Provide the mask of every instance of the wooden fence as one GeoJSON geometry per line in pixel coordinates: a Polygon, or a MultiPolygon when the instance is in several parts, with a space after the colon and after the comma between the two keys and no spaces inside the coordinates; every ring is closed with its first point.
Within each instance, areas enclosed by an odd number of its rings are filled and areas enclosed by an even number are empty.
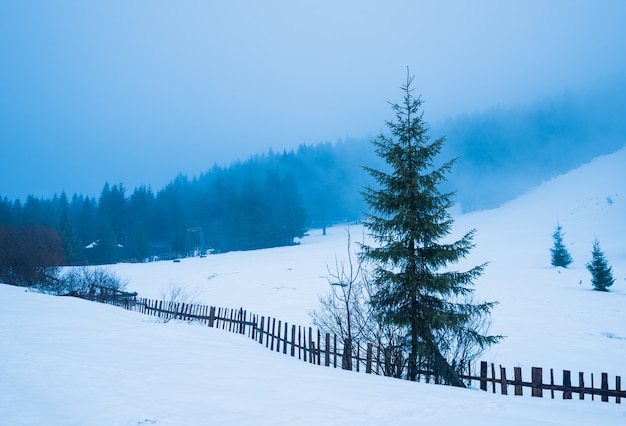
{"type": "Polygon", "coordinates": [[[81,292],[79,291],[73,291],[67,295],[72,296],[79,297],[84,299],[113,305],[123,307],[127,309],[134,309],[137,302],[137,292],[125,292],[113,287],[108,287],[94,284],[90,284],[86,291],[81,292]]]}
{"type": "Polygon", "coordinates": [[[555,373],[553,369],[549,370],[550,383],[543,383],[543,369],[538,367],[532,367],[530,381],[524,381],[521,367],[514,367],[512,376],[507,376],[506,369],[500,365],[497,369],[493,363],[489,367],[488,363],[483,361],[480,370],[480,377],[466,377],[479,381],[481,390],[487,391],[491,383],[491,392],[496,393],[498,388],[501,394],[505,395],[509,394],[509,386],[513,387],[514,395],[523,396],[523,387],[529,388],[533,397],[543,397],[543,390],[550,391],[551,398],[555,399],[555,392],[561,393],[563,399],[573,399],[573,394],[577,394],[580,400],[585,399],[585,395],[590,395],[593,401],[597,395],[605,402],[609,402],[609,398],[614,398],[616,403],[621,403],[621,398],[626,397],[626,389],[621,389],[621,377],[616,375],[614,388],[610,389],[609,377],[607,373],[601,373],[600,388],[595,387],[593,373],[587,376],[582,372],[578,372],[578,383],[576,387],[572,382],[572,375],[570,370],[562,370],[561,384],[555,383],[555,373]],[[585,383],[585,377],[590,378],[587,387],[585,383]],[[489,378],[489,369],[491,373],[489,378]]]}
{"type": "MultiPolygon", "coordinates": [[[[149,315],[158,317],[165,321],[176,320],[200,322],[210,327],[217,328],[244,335],[273,351],[292,356],[308,363],[386,376],[402,377],[406,358],[402,352],[381,348],[369,343],[354,342],[349,348],[335,335],[323,334],[317,329],[289,324],[275,318],[256,315],[241,309],[219,308],[212,306],[151,300],[125,296],[121,298],[97,298],[91,299],[112,304],[149,315]]],[[[461,374],[461,378],[471,387],[473,381],[479,384],[481,390],[508,395],[511,387],[514,395],[523,396],[526,387],[532,397],[543,397],[543,391],[550,391],[551,398],[555,399],[555,392],[560,393],[563,399],[573,399],[572,394],[578,394],[580,399],[585,399],[585,395],[590,395],[592,400],[598,395],[602,401],[607,402],[613,397],[616,403],[621,403],[621,398],[626,398],[626,390],[621,390],[621,376],[615,378],[615,386],[611,389],[607,372],[601,374],[600,387],[595,387],[593,373],[589,376],[578,372],[578,385],[573,385],[570,370],[563,370],[561,384],[555,383],[554,370],[549,369],[550,383],[543,382],[543,368],[532,367],[530,381],[524,381],[521,367],[514,367],[512,376],[507,375],[506,368],[482,361],[480,365],[480,371],[472,374],[471,364],[467,366],[467,371],[461,374]],[[586,386],[585,377],[590,378],[586,386]]],[[[419,370],[416,380],[429,382],[433,377],[433,373],[427,370],[419,370]]]]}

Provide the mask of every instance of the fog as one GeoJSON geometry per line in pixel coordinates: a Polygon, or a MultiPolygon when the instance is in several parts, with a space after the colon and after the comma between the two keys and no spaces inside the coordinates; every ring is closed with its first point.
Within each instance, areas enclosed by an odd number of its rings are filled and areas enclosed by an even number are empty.
{"type": "MultiPolygon", "coordinates": [[[[393,117],[387,101],[398,102],[408,66],[415,77],[414,86],[424,99],[425,118],[434,124],[499,108],[531,105],[550,96],[611,93],[612,84],[621,84],[626,73],[626,3],[619,1],[452,1],[432,2],[395,0],[382,3],[362,1],[297,3],[285,1],[173,2],[148,1],[74,2],[1,2],[0,7],[0,159],[0,196],[23,199],[28,194],[47,197],[62,191],[97,196],[104,182],[122,182],[130,189],[143,183],[159,189],[179,173],[193,175],[269,149],[280,150],[348,137],[370,138],[385,130],[385,121],[393,117]]],[[[619,99],[606,109],[612,117],[623,103],[619,99]]]]}

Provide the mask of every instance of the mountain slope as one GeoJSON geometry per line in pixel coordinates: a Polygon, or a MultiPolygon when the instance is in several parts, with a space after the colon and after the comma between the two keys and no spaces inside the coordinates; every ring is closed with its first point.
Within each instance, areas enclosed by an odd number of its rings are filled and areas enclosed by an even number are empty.
{"type": "MultiPolygon", "coordinates": [[[[0,311],[0,395],[0,423],[13,424],[296,424],[413,424],[417,421],[429,424],[504,422],[508,424],[623,424],[626,413],[620,404],[576,400],[568,401],[501,396],[337,371],[308,365],[268,350],[246,338],[190,324],[157,323],[151,318],[113,307],[67,298],[55,298],[0,285],[0,300],[8,301],[0,311]]],[[[561,369],[594,373],[597,381],[601,372],[624,377],[626,353],[626,223],[626,148],[551,180],[499,208],[457,216],[453,232],[457,235],[476,227],[476,247],[459,268],[489,261],[485,274],[476,281],[477,297],[500,302],[493,312],[493,331],[508,337],[481,358],[507,367],[522,366],[526,376],[531,366],[543,367],[546,382],[553,367],[558,378],[561,369]],[[585,269],[596,236],[612,267],[616,282],[609,293],[592,292],[589,273],[585,269]],[[575,261],[568,269],[550,267],[551,235],[558,220],[566,232],[564,240],[575,261]]],[[[197,302],[228,307],[243,307],[253,312],[304,325],[309,322],[307,311],[317,306],[317,296],[329,290],[328,270],[347,256],[347,226],[330,228],[327,236],[315,229],[296,246],[185,259],[179,263],[119,264],[110,268],[129,280],[128,289],[150,298],[160,298],[171,283],[185,289],[197,302]]],[[[353,242],[364,237],[361,225],[349,226],[353,242]]]]}

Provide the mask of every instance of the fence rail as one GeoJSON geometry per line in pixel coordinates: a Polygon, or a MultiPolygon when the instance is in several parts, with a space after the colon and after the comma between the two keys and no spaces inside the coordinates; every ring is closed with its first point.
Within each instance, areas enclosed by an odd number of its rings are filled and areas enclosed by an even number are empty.
{"type": "MultiPolygon", "coordinates": [[[[323,334],[317,329],[290,324],[274,318],[252,314],[241,308],[237,309],[136,298],[136,293],[112,292],[101,289],[99,294],[113,294],[115,297],[94,297],[89,299],[118,306],[160,318],[164,321],[177,320],[200,322],[208,326],[244,335],[273,351],[289,355],[308,363],[386,376],[401,377],[407,357],[401,352],[383,348],[370,343],[355,342],[346,346],[337,335],[323,334]]],[[[578,394],[581,400],[590,395],[592,400],[597,396],[606,403],[612,397],[618,404],[626,395],[626,389],[621,389],[621,376],[615,377],[615,386],[610,388],[608,373],[601,373],[600,387],[595,387],[593,372],[589,375],[578,372],[578,386],[572,384],[571,371],[563,369],[561,384],[555,382],[553,369],[549,369],[550,383],[543,383],[543,368],[532,367],[530,381],[523,380],[522,367],[514,367],[512,376],[508,375],[505,367],[481,361],[479,371],[473,372],[470,364],[459,376],[469,385],[477,381],[481,390],[486,391],[508,395],[511,386],[515,395],[524,396],[524,388],[528,388],[532,397],[543,397],[543,391],[550,391],[550,398],[555,399],[555,392],[561,393],[563,399],[573,399],[573,394],[578,394]],[[589,387],[585,382],[585,377],[590,378],[589,387]]],[[[434,374],[427,370],[419,370],[417,380],[433,381],[434,374]]]]}

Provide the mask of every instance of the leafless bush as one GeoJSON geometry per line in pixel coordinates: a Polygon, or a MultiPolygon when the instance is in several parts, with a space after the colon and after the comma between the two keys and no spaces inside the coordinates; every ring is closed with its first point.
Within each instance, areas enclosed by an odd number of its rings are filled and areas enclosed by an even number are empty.
{"type": "Polygon", "coordinates": [[[86,295],[89,291],[91,286],[96,286],[120,290],[124,290],[128,282],[121,278],[113,271],[107,268],[101,267],[72,267],[66,269],[60,276],[48,282],[38,286],[38,290],[49,294],[60,295],[86,295]]]}
{"type": "Polygon", "coordinates": [[[188,290],[178,283],[169,282],[167,288],[162,288],[160,294],[161,299],[166,302],[176,303],[195,304],[197,303],[197,299],[199,294],[197,290],[191,291],[188,290]]]}
{"type": "MultiPolygon", "coordinates": [[[[190,291],[185,288],[181,284],[170,282],[167,287],[161,289],[160,295],[166,306],[172,309],[183,304],[198,304],[197,298],[198,299],[199,294],[198,290],[190,291]]],[[[163,322],[169,322],[170,316],[166,315],[159,318],[163,322]]]]}
{"type": "Polygon", "coordinates": [[[328,273],[327,278],[330,285],[330,291],[325,295],[319,297],[320,308],[309,312],[314,324],[323,331],[336,335],[341,339],[343,346],[343,369],[352,369],[352,355],[358,342],[372,343],[389,355],[383,373],[400,377],[404,362],[397,362],[401,359],[402,331],[399,327],[380,323],[374,312],[370,303],[372,292],[369,272],[365,268],[359,257],[353,254],[350,232],[347,229],[347,255],[344,261],[336,259],[334,267],[327,266],[328,273]]]}

